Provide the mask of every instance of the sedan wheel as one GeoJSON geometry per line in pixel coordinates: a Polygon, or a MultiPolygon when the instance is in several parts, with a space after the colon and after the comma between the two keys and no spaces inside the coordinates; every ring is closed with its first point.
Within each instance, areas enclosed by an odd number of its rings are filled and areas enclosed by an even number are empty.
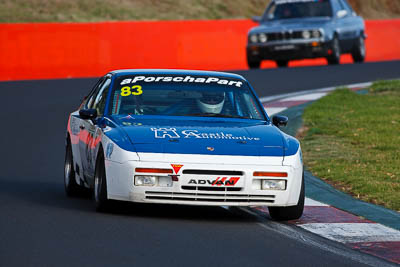
{"type": "Polygon", "coordinates": [[[289,61],[287,60],[280,60],[276,61],[276,63],[279,68],[283,68],[288,67],[289,61]]]}
{"type": "Polygon", "coordinates": [[[261,64],[261,61],[257,60],[253,61],[248,60],[248,65],[250,69],[259,69],[261,64]]]}
{"type": "Polygon", "coordinates": [[[269,207],[269,213],[272,219],[279,221],[283,221],[299,219],[302,216],[304,208],[305,196],[305,192],[304,173],[303,175],[302,182],[298,204],[294,206],[284,207],[269,207]]]}
{"type": "Polygon", "coordinates": [[[107,189],[106,176],[104,162],[103,153],[100,152],[100,154],[97,160],[96,165],[95,173],[94,186],[94,197],[96,209],[96,211],[103,212],[108,210],[110,204],[107,195],[107,189]]]}
{"type": "Polygon", "coordinates": [[[67,144],[66,150],[64,166],[64,183],[65,189],[67,196],[75,196],[79,194],[80,192],[80,187],[76,182],[75,177],[75,173],[73,165],[73,160],[72,149],[70,143],[67,144]]]}
{"type": "Polygon", "coordinates": [[[334,38],[332,42],[332,48],[331,46],[332,54],[326,59],[328,60],[328,64],[333,65],[341,64],[340,63],[340,58],[341,52],[340,45],[339,41],[337,37],[334,37],[334,38]]]}
{"type": "Polygon", "coordinates": [[[365,46],[365,41],[363,37],[361,35],[357,40],[357,42],[352,52],[352,57],[354,62],[359,63],[360,63],[364,62],[365,58],[366,51],[365,46]]]}

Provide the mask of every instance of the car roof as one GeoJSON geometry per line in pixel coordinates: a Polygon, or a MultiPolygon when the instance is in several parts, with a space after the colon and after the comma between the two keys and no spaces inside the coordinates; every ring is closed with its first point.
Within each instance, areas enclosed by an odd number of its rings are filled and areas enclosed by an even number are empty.
{"type": "Polygon", "coordinates": [[[144,74],[157,75],[189,75],[206,76],[223,77],[243,80],[246,81],[246,80],[243,76],[236,74],[224,72],[211,71],[189,70],[164,69],[123,69],[119,70],[116,70],[108,72],[113,75],[121,76],[126,75],[135,75],[139,74],[144,75],[144,74]]]}

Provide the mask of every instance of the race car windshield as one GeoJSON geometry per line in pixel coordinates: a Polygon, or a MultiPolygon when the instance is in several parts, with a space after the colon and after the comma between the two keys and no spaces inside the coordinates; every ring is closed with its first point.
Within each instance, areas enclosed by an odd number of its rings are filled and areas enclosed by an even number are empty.
{"type": "Polygon", "coordinates": [[[264,15],[263,20],[268,20],[291,19],[295,18],[316,17],[332,17],[333,15],[332,9],[329,0],[277,0],[271,4],[264,15]]]}
{"type": "Polygon", "coordinates": [[[109,114],[114,115],[152,115],[175,116],[214,117],[266,120],[264,115],[258,102],[246,83],[241,80],[219,77],[189,76],[178,76],[140,75],[138,76],[124,76],[116,78],[114,84],[111,98],[109,106],[109,114]]]}

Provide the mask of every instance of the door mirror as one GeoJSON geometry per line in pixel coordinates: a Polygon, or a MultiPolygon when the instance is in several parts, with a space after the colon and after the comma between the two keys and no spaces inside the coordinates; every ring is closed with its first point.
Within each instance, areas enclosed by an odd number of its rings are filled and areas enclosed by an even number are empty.
{"type": "Polygon", "coordinates": [[[261,17],[259,16],[253,16],[252,19],[253,22],[260,23],[261,21],[261,17]]]}
{"type": "Polygon", "coordinates": [[[345,10],[339,10],[337,13],[337,18],[342,18],[348,15],[348,12],[345,10]]]}
{"type": "Polygon", "coordinates": [[[83,109],[79,111],[79,115],[82,119],[87,120],[93,120],[97,118],[97,110],[95,109],[83,109]]]}
{"type": "Polygon", "coordinates": [[[274,125],[279,128],[282,127],[286,126],[288,122],[289,118],[285,116],[281,116],[277,115],[275,117],[274,115],[272,119],[273,125],[274,125]]]}

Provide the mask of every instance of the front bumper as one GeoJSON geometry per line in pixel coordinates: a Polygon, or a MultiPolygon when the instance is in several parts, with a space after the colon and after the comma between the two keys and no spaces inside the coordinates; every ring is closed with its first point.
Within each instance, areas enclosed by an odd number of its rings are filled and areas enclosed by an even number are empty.
{"type": "MultiPolygon", "coordinates": [[[[151,186],[134,186],[135,168],[160,168],[171,169],[171,164],[180,164],[176,163],[130,161],[123,164],[108,162],[106,170],[107,179],[108,197],[112,199],[146,203],[177,204],[189,205],[226,206],[292,206],[297,204],[299,197],[301,187],[302,171],[302,167],[296,168],[289,166],[232,165],[216,165],[194,163],[190,164],[184,164],[178,173],[178,181],[174,181],[171,187],[151,186]],[[287,172],[289,176],[284,178],[286,181],[286,190],[266,190],[256,189],[258,181],[254,180],[267,179],[275,179],[273,178],[265,178],[253,177],[253,171],[287,172]],[[233,177],[240,178],[236,184],[227,186],[223,185],[211,184],[211,182],[225,177],[228,180],[233,177]],[[192,184],[193,180],[198,181],[206,181],[202,184],[192,184]],[[209,172],[214,170],[214,174],[209,172]],[[198,174],[193,174],[196,170],[198,174]],[[191,174],[186,174],[190,171],[191,174]]],[[[159,176],[168,176],[167,173],[159,176]]]]}
{"type": "Polygon", "coordinates": [[[308,59],[313,58],[326,57],[330,55],[331,51],[331,42],[316,40],[312,41],[293,42],[276,42],[260,44],[261,43],[249,44],[247,46],[247,55],[248,61],[273,60],[285,60],[308,59]]]}

